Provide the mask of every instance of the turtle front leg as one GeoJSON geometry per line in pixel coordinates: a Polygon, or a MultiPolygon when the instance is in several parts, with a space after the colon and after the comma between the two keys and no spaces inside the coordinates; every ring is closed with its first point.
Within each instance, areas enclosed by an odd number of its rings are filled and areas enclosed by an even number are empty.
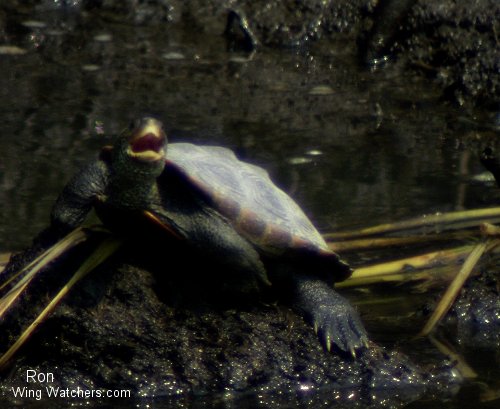
{"type": "Polygon", "coordinates": [[[368,337],[365,329],[358,314],[348,301],[335,292],[326,282],[316,278],[303,275],[293,275],[295,297],[294,306],[308,319],[312,322],[313,326],[321,341],[329,352],[331,349],[332,345],[344,352],[349,352],[354,358],[356,355],[356,351],[367,346],[368,337]]]}
{"type": "Polygon", "coordinates": [[[107,163],[102,160],[98,160],[89,164],[73,177],[64,188],[53,206],[51,214],[51,225],[49,228],[54,230],[61,236],[63,236],[75,228],[81,225],[97,199],[104,195],[109,178],[109,169],[107,163]]]}
{"type": "Polygon", "coordinates": [[[11,272],[17,271],[33,260],[40,254],[81,224],[90,210],[97,196],[103,194],[107,183],[109,172],[108,167],[105,162],[100,159],[88,165],[75,175],[65,187],[58,198],[52,209],[50,225],[38,234],[33,241],[32,245],[20,253],[13,256],[3,272],[3,277],[8,277],[11,272]]]}
{"type": "Polygon", "coordinates": [[[109,176],[109,170],[107,164],[101,160],[97,160],[87,165],[76,174],[72,178],[64,188],[53,206],[51,213],[50,225],[35,237],[31,250],[32,253],[35,248],[35,254],[51,246],[63,237],[82,224],[98,197],[104,194],[109,176]]]}

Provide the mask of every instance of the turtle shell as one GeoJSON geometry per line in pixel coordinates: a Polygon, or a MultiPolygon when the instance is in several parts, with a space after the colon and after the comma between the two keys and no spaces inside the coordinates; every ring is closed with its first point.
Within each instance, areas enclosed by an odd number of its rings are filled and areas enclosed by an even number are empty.
{"type": "Polygon", "coordinates": [[[174,166],[195,186],[208,196],[217,210],[231,221],[236,230],[264,252],[278,254],[291,249],[306,249],[324,253],[332,253],[322,237],[299,206],[282,190],[273,183],[265,170],[257,166],[239,160],[231,150],[216,146],[202,146],[185,143],[170,143],[167,149],[167,166],[174,166]]]}

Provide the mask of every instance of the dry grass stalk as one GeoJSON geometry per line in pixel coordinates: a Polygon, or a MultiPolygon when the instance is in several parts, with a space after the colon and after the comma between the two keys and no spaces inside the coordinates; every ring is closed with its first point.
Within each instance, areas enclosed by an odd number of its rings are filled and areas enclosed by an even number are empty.
{"type": "Polygon", "coordinates": [[[50,302],[38,316],[19,337],[16,341],[0,358],[0,368],[4,366],[14,355],[17,351],[26,341],[43,320],[51,313],[60,301],[69,291],[74,285],[100,264],[106,260],[118,249],[122,242],[121,240],[113,236],[108,236],[85,261],[66,284],[50,302]]]}

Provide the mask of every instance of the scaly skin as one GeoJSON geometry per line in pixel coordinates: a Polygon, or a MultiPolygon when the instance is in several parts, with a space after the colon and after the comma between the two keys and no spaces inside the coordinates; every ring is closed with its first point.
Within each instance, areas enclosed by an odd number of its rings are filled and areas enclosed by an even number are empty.
{"type": "Polygon", "coordinates": [[[294,274],[293,276],[295,295],[295,307],[301,311],[313,324],[315,332],[317,333],[321,341],[328,351],[333,347],[337,347],[341,351],[350,353],[353,357],[357,356],[355,351],[367,346],[368,338],[366,332],[358,314],[348,302],[348,301],[335,292],[326,282],[307,275],[299,274],[294,274]]]}

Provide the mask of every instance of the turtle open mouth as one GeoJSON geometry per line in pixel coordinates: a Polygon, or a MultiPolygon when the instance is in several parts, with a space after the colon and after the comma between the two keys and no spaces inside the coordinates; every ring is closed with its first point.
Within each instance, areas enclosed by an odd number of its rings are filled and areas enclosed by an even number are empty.
{"type": "Polygon", "coordinates": [[[165,156],[166,137],[161,125],[158,121],[149,118],[134,130],[129,140],[129,145],[128,149],[129,155],[138,160],[149,162],[163,160],[165,156]]]}
{"type": "Polygon", "coordinates": [[[131,151],[135,153],[139,153],[147,151],[153,151],[158,153],[162,150],[164,143],[164,138],[158,135],[152,133],[148,133],[144,135],[131,141],[130,145],[131,151]]]}

